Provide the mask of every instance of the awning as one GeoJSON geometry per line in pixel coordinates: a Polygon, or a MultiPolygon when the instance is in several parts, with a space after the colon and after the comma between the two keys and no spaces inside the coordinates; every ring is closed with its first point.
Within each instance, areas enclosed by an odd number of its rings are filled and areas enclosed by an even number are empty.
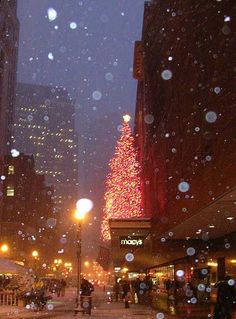
{"type": "Polygon", "coordinates": [[[12,261],[8,260],[9,259],[0,258],[0,274],[22,274],[22,275],[27,273],[29,271],[26,268],[17,264],[12,261]]]}

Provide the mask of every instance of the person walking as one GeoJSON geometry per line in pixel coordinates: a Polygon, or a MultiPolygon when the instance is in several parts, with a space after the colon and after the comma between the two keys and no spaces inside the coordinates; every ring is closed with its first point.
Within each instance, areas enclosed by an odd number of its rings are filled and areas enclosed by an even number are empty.
{"type": "Polygon", "coordinates": [[[118,283],[117,280],[113,286],[113,291],[116,303],[117,302],[119,301],[120,287],[119,281],[118,283]]]}
{"type": "Polygon", "coordinates": [[[82,277],[81,286],[81,295],[84,296],[91,296],[91,294],[94,290],[94,287],[87,279],[83,278],[82,277]]]}
{"type": "Polygon", "coordinates": [[[141,281],[139,276],[138,275],[133,283],[133,288],[136,296],[135,300],[136,299],[138,304],[140,304],[140,292],[141,288],[140,287],[141,281]]]}
{"type": "Polygon", "coordinates": [[[129,308],[130,307],[129,305],[130,297],[131,293],[130,292],[131,288],[130,290],[130,285],[128,280],[124,280],[122,284],[123,296],[123,297],[125,304],[125,308],[129,308]]]}
{"type": "Polygon", "coordinates": [[[214,310],[213,319],[232,319],[232,310],[233,302],[235,299],[236,294],[235,289],[235,281],[228,276],[227,275],[223,281],[219,281],[214,285],[217,289],[217,298],[214,310]]]}
{"type": "Polygon", "coordinates": [[[94,286],[87,280],[88,279],[82,278],[81,285],[81,298],[80,303],[81,301],[81,306],[84,310],[84,313],[91,315],[92,303],[92,297],[91,295],[94,290],[94,286]]]}
{"type": "Polygon", "coordinates": [[[146,275],[146,276],[144,280],[145,288],[144,290],[145,304],[150,305],[151,305],[151,293],[153,285],[152,279],[151,279],[150,275],[146,275]]]}
{"type": "Polygon", "coordinates": [[[66,281],[62,278],[60,282],[61,290],[61,297],[64,297],[65,295],[66,281]]]}

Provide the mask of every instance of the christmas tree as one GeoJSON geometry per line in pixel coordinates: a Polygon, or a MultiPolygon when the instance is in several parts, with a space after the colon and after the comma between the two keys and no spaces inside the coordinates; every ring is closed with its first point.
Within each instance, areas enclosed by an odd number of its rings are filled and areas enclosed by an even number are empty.
{"type": "Polygon", "coordinates": [[[141,217],[142,213],[141,206],[140,173],[140,166],[136,159],[137,155],[134,146],[134,139],[129,126],[130,116],[125,114],[123,125],[121,131],[121,136],[117,143],[114,156],[110,161],[109,164],[111,171],[108,175],[106,180],[105,205],[103,212],[103,218],[101,228],[102,239],[105,241],[110,239],[109,219],[114,218],[118,218],[127,219],[135,217],[141,217]]]}

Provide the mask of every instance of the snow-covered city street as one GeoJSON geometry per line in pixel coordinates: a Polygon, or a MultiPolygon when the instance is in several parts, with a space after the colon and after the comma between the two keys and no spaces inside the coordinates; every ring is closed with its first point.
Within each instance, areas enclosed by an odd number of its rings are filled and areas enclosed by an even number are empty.
{"type": "Polygon", "coordinates": [[[150,319],[236,319],[236,61],[236,0],[0,0],[0,319],[62,318],[150,319]]]}

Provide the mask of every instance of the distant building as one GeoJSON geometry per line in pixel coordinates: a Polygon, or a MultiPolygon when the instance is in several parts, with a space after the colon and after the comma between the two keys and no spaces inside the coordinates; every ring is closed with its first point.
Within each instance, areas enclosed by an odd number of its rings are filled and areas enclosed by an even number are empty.
{"type": "MultiPolygon", "coordinates": [[[[235,191],[236,185],[235,163],[236,157],[236,89],[234,83],[236,72],[234,62],[236,58],[235,44],[236,38],[236,4],[234,0],[218,1],[188,1],[154,0],[145,4],[142,41],[136,43],[135,52],[134,75],[138,82],[135,129],[143,172],[143,193],[146,215],[153,219],[153,254],[157,256],[156,265],[181,267],[175,260],[183,257],[182,263],[186,262],[187,258],[195,258],[199,263],[193,261],[192,268],[216,265],[219,278],[223,276],[226,268],[229,274],[236,275],[231,261],[235,259],[236,229],[235,191]]],[[[190,262],[187,262],[188,272],[190,273],[190,262]]],[[[163,272],[163,268],[158,272],[163,272]]]]}
{"type": "Polygon", "coordinates": [[[11,130],[13,122],[14,109],[15,95],[16,77],[17,65],[18,43],[19,37],[19,22],[17,18],[16,12],[17,6],[17,1],[10,0],[8,1],[0,1],[0,137],[0,158],[7,154],[10,148],[11,136],[11,130]]]}
{"type": "Polygon", "coordinates": [[[13,145],[17,150],[26,154],[33,154],[35,158],[35,165],[37,173],[45,175],[46,182],[54,187],[54,199],[57,211],[71,211],[74,203],[77,199],[78,179],[78,138],[75,131],[74,116],[74,105],[66,90],[62,88],[58,88],[28,84],[18,83],[17,87],[16,104],[13,145]]]}
{"type": "MultiPolygon", "coordinates": [[[[1,240],[5,240],[10,244],[12,252],[15,256],[19,257],[18,255],[24,256],[30,248],[35,246],[45,252],[44,256],[48,254],[50,243],[55,236],[52,229],[56,226],[56,216],[53,212],[53,189],[45,184],[45,177],[36,173],[34,160],[33,156],[21,154],[15,158],[10,155],[5,157],[4,175],[2,175],[3,191],[3,211],[1,221],[1,240]]],[[[53,245],[55,246],[55,241],[53,245]]]]}

